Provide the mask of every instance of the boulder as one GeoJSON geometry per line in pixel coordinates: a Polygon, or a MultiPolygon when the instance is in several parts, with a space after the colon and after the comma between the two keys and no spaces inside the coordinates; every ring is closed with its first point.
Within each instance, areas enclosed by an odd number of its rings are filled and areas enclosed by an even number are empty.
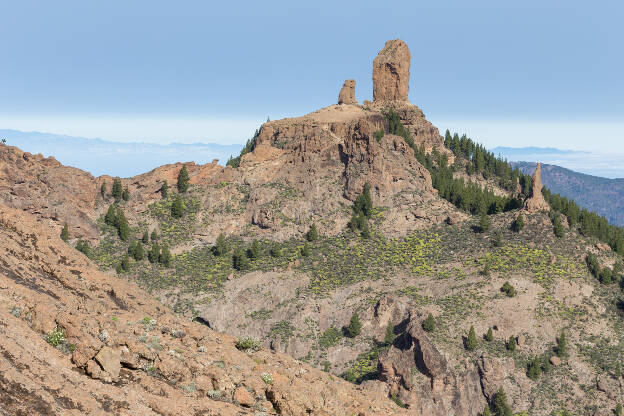
{"type": "Polygon", "coordinates": [[[95,357],[95,359],[102,369],[110,375],[114,379],[118,378],[121,367],[121,356],[120,352],[109,347],[105,345],[98,353],[95,357]]]}
{"type": "Polygon", "coordinates": [[[339,93],[338,104],[344,104],[359,105],[355,97],[355,90],[356,80],[350,79],[345,81],[339,93]]]}
{"type": "Polygon", "coordinates": [[[553,366],[557,366],[561,365],[562,361],[561,360],[558,356],[553,356],[555,355],[551,356],[549,360],[550,362],[553,366]]]}
{"type": "Polygon", "coordinates": [[[384,47],[378,54],[373,63],[373,97],[374,101],[408,101],[408,97],[411,55],[408,47],[406,43],[399,39],[387,41],[384,47]]]}

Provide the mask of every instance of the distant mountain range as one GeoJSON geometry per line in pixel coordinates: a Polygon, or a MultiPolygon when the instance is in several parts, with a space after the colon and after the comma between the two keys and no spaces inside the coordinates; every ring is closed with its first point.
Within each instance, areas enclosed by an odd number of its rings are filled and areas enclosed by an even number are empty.
{"type": "Polygon", "coordinates": [[[128,177],[146,172],[164,164],[186,161],[193,161],[201,164],[210,162],[215,159],[219,160],[221,164],[225,164],[230,155],[237,155],[243,146],[242,144],[228,145],[209,143],[202,143],[186,144],[174,143],[165,145],[150,143],[128,143],[36,132],[25,132],[13,130],[0,129],[0,138],[6,139],[8,145],[16,146],[25,151],[32,153],[40,153],[46,156],[53,156],[63,164],[76,167],[91,173],[95,176],[106,174],[113,176],[128,177]]]}
{"type": "MultiPolygon", "coordinates": [[[[611,179],[589,175],[577,172],[558,166],[546,164],[542,164],[542,180],[545,186],[554,192],[573,200],[582,207],[606,217],[612,224],[624,226],[624,179],[611,179]]],[[[524,174],[531,174],[535,171],[536,162],[514,162],[524,174]]]]}
{"type": "Polygon", "coordinates": [[[538,162],[565,167],[574,171],[596,176],[608,178],[624,178],[624,152],[614,152],[606,153],[568,150],[564,150],[553,148],[529,147],[516,148],[508,147],[497,147],[490,149],[495,155],[499,155],[510,161],[517,161],[538,162]]]}

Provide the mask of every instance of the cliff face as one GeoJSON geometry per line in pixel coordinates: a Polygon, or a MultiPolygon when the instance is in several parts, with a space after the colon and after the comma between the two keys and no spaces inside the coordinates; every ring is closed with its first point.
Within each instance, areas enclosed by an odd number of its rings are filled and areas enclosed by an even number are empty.
{"type": "Polygon", "coordinates": [[[0,205],[0,303],[5,306],[0,310],[0,405],[5,414],[80,415],[95,414],[142,415],[227,415],[256,414],[260,411],[291,415],[324,414],[342,414],[379,415],[402,414],[402,410],[379,392],[367,391],[298,362],[286,355],[264,351],[239,351],[234,338],[213,331],[203,325],[178,318],[136,286],[97,271],[87,258],[63,242],[45,226],[40,225],[32,215],[0,205]]]}

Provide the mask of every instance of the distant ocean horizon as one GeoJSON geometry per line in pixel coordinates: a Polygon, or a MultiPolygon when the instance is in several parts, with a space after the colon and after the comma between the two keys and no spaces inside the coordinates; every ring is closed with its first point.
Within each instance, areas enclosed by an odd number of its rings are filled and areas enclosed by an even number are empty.
{"type": "Polygon", "coordinates": [[[8,145],[17,147],[24,151],[36,154],[40,153],[47,157],[52,156],[64,165],[75,167],[88,172],[95,176],[106,175],[124,177],[130,177],[147,172],[165,164],[192,161],[199,164],[209,163],[218,158],[220,165],[225,165],[229,157],[238,155],[244,144],[225,145],[212,143],[201,143],[183,144],[179,143],[161,144],[138,142],[131,143],[110,141],[96,138],[87,138],[36,132],[24,132],[16,130],[0,129],[0,138],[6,139],[8,145]]]}
{"type": "Polygon", "coordinates": [[[511,162],[538,162],[562,167],[573,171],[595,176],[613,179],[620,178],[624,178],[624,153],[608,153],[535,147],[521,147],[517,148],[500,146],[489,149],[496,155],[499,155],[511,162]]]}

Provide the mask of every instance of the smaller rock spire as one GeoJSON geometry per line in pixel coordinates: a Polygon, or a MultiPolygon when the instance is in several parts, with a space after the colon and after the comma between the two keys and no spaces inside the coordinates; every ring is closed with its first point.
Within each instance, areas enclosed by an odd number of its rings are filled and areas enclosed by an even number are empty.
{"type": "Polygon", "coordinates": [[[359,105],[355,97],[355,89],[356,81],[352,79],[347,79],[344,83],[339,93],[338,104],[346,104],[359,105]]]}
{"type": "Polygon", "coordinates": [[[542,194],[542,189],[543,187],[541,177],[541,164],[537,163],[536,169],[532,176],[532,196],[525,201],[525,209],[532,213],[540,211],[546,211],[550,209],[549,204],[545,200],[542,194]]]}

